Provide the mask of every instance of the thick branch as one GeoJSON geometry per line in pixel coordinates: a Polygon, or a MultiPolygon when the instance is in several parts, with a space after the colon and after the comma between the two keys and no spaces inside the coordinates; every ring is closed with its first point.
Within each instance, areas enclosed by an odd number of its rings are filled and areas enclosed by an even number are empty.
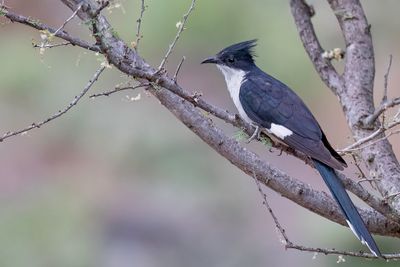
{"type": "MultiPolygon", "coordinates": [[[[339,96],[350,128],[356,141],[368,137],[381,127],[379,121],[372,127],[364,127],[363,122],[364,118],[374,113],[373,91],[375,71],[374,53],[370,28],[359,0],[328,0],[329,3],[336,16],[343,34],[346,46],[345,70],[343,76],[345,83],[345,87],[342,94],[339,96]]],[[[377,181],[376,183],[379,191],[384,197],[400,192],[400,168],[399,163],[395,156],[390,143],[383,135],[377,137],[383,139],[380,142],[367,146],[360,150],[360,154],[368,170],[371,177],[375,177],[377,181]]],[[[400,202],[393,198],[391,204],[395,210],[400,210],[400,202]]]]}

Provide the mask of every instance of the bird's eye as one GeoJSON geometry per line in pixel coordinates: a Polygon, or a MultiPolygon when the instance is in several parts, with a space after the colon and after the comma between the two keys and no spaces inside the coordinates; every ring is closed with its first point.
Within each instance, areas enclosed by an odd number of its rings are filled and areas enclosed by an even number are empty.
{"type": "Polygon", "coordinates": [[[227,61],[230,63],[236,62],[235,61],[234,57],[228,57],[227,61]]]}

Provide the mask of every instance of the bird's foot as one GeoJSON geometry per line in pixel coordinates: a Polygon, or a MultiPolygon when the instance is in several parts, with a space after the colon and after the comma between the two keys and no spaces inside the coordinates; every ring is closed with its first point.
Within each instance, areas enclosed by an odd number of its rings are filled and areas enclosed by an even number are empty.
{"type": "Polygon", "coordinates": [[[255,126],[255,130],[254,132],[249,139],[247,139],[246,143],[249,143],[255,139],[260,139],[260,136],[261,130],[259,126],[255,126]]]}

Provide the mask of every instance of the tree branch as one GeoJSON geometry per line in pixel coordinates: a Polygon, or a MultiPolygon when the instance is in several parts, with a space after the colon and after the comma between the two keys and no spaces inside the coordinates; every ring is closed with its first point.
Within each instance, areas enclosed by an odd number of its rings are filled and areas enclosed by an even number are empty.
{"type": "MultiPolygon", "coordinates": [[[[375,72],[375,67],[374,52],[370,28],[361,4],[359,0],[328,0],[341,28],[346,45],[345,70],[343,74],[345,85],[343,92],[339,97],[345,113],[347,121],[356,142],[361,139],[368,137],[381,127],[379,120],[372,126],[363,125],[364,118],[374,113],[373,91],[375,72]]],[[[385,197],[400,192],[400,166],[389,142],[382,134],[377,137],[383,141],[369,145],[358,151],[365,164],[371,177],[377,177],[376,182],[378,190],[385,197]]],[[[390,203],[394,210],[400,210],[400,201],[393,199],[390,203]]]]}
{"type": "Polygon", "coordinates": [[[82,48],[96,52],[101,52],[98,46],[90,44],[85,41],[78,38],[73,37],[66,32],[58,30],[40,22],[38,20],[27,17],[14,13],[7,9],[3,9],[4,16],[13,22],[17,22],[39,30],[47,30],[55,36],[67,41],[73,45],[78,46],[82,48]]]}

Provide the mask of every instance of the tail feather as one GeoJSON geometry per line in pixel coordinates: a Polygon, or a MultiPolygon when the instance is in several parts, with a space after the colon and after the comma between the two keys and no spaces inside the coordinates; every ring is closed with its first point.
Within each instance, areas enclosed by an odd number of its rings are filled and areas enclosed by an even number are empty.
{"type": "Polygon", "coordinates": [[[358,212],[355,206],[346,191],[344,186],[335,173],[334,169],[321,162],[314,160],[315,166],[316,168],[323,178],[330,191],[337,202],[339,206],[346,218],[347,223],[353,232],[361,242],[365,245],[367,245],[370,250],[375,256],[382,257],[382,255],[374,240],[358,212]]]}

